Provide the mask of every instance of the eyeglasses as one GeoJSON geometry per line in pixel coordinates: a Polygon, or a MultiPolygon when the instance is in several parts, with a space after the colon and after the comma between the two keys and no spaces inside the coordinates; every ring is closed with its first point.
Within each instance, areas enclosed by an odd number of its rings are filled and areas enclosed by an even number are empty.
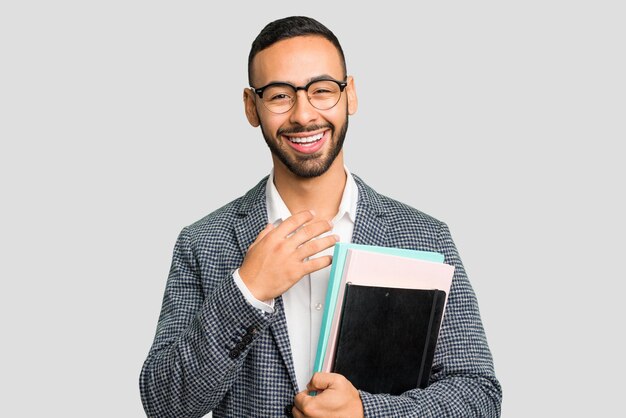
{"type": "Polygon", "coordinates": [[[294,106],[297,96],[297,91],[304,90],[307,94],[308,100],[312,106],[319,110],[328,110],[335,106],[339,101],[342,93],[347,86],[347,82],[342,82],[332,79],[313,80],[304,86],[297,86],[284,82],[278,82],[272,83],[260,88],[251,87],[254,92],[258,95],[267,109],[272,112],[278,114],[286,113],[294,106]]]}

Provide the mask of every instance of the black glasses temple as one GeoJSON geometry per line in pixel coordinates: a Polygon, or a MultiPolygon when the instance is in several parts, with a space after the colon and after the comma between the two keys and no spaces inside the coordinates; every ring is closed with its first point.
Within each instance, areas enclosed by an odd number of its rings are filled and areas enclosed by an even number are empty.
{"type": "Polygon", "coordinates": [[[256,88],[250,85],[251,90],[255,93],[261,98],[262,98],[263,93],[266,88],[275,85],[284,85],[292,87],[295,91],[304,90],[308,90],[309,86],[316,82],[323,81],[331,81],[337,83],[340,88],[340,90],[342,93],[347,86],[347,81],[341,82],[331,79],[323,79],[319,80],[314,80],[308,83],[304,86],[295,86],[288,83],[271,83],[267,85],[260,88],[256,88]]]}

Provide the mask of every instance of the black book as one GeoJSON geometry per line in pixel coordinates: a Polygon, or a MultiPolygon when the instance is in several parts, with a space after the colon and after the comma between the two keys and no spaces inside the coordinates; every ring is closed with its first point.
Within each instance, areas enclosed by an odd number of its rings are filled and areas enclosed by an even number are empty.
{"type": "Polygon", "coordinates": [[[429,290],[364,286],[347,283],[343,304],[333,371],[342,374],[358,389],[371,393],[384,393],[398,395],[408,390],[427,387],[429,381],[436,343],[444,310],[445,292],[440,290],[429,290]]]}

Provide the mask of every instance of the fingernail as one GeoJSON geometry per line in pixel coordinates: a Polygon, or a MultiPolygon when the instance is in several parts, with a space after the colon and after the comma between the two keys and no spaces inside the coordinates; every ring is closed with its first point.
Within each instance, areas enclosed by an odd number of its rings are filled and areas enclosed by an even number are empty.
{"type": "Polygon", "coordinates": [[[334,236],[337,242],[341,241],[340,240],[340,236],[336,234],[334,234],[334,236]]]}

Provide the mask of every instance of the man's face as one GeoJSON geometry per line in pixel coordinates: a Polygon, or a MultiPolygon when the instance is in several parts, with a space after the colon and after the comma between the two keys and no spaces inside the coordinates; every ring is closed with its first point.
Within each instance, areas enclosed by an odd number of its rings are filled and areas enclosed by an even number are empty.
{"type": "MultiPolygon", "coordinates": [[[[258,96],[248,88],[244,91],[247,118],[253,126],[260,126],[266,142],[272,153],[275,165],[282,164],[291,172],[299,177],[308,178],[319,176],[327,171],[341,152],[348,125],[348,115],[356,112],[356,95],[352,78],[349,76],[347,86],[336,105],[329,110],[317,110],[307,99],[305,91],[298,91],[296,101],[290,110],[282,114],[273,113],[267,109],[258,96]]],[[[301,36],[278,42],[257,54],[253,61],[252,84],[258,88],[273,82],[286,82],[296,86],[303,86],[315,78],[323,77],[344,81],[345,76],[340,55],[334,45],[323,37],[315,36],[301,36]]]]}

